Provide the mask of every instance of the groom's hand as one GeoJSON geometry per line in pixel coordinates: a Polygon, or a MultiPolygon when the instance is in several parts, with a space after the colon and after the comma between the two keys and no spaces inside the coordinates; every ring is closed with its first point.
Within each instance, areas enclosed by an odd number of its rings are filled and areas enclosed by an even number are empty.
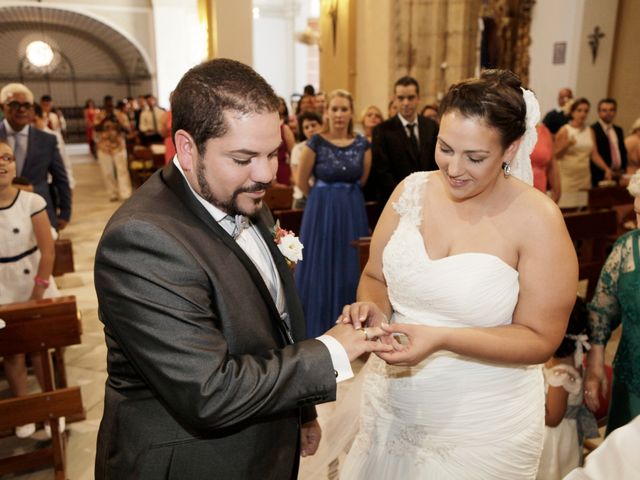
{"type": "Polygon", "coordinates": [[[345,306],[341,315],[338,319],[336,323],[350,323],[356,328],[360,328],[365,326],[370,327],[378,327],[383,323],[388,323],[388,320],[386,316],[376,304],[372,302],[357,302],[345,306]]]}
{"type": "Polygon", "coordinates": [[[352,362],[365,353],[372,352],[389,352],[393,351],[393,347],[377,341],[377,337],[389,335],[379,327],[368,327],[360,329],[355,329],[352,325],[339,323],[325,334],[332,336],[342,345],[346,352],[350,362],[352,362]]]}
{"type": "Polygon", "coordinates": [[[301,456],[304,457],[314,455],[318,448],[322,435],[321,428],[317,420],[312,420],[302,425],[301,430],[301,456]]]}

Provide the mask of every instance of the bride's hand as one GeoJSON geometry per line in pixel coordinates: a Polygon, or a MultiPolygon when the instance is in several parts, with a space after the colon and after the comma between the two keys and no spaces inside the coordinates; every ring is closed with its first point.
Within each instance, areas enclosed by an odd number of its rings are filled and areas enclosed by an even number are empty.
{"type": "Polygon", "coordinates": [[[376,304],[372,302],[357,302],[346,306],[345,306],[341,315],[338,319],[336,323],[350,323],[357,329],[364,326],[371,327],[377,327],[384,323],[388,323],[388,320],[386,316],[376,304]]]}
{"type": "Polygon", "coordinates": [[[414,366],[435,352],[441,349],[441,329],[423,325],[399,324],[388,325],[383,323],[381,327],[384,331],[391,334],[395,341],[394,351],[390,352],[375,352],[379,357],[389,364],[401,366],[414,366]]]}

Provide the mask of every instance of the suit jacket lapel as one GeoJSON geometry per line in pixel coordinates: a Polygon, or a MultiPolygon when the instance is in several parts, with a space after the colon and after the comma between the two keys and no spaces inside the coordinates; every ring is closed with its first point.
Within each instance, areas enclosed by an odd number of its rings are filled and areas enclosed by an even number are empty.
{"type": "Polygon", "coordinates": [[[251,260],[230,235],[216,222],[202,205],[197,200],[190,191],[185,179],[171,161],[160,173],[163,180],[168,187],[187,205],[188,209],[200,219],[204,225],[208,227],[214,235],[232,251],[247,270],[268,307],[274,322],[285,338],[288,337],[283,330],[282,322],[279,313],[268,289],[256,267],[251,260]]]}
{"type": "Polygon", "coordinates": [[[266,243],[276,266],[279,276],[281,280],[285,296],[286,306],[291,324],[293,337],[296,342],[305,338],[305,327],[303,311],[295,285],[294,278],[285,258],[279,250],[274,240],[273,234],[268,228],[263,215],[260,215],[256,223],[257,227],[266,243]]]}

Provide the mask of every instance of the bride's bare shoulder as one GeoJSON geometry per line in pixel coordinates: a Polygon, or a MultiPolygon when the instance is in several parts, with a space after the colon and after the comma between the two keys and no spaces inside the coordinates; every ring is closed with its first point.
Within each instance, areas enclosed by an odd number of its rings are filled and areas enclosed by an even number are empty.
{"type": "Polygon", "coordinates": [[[521,235],[524,241],[539,241],[544,238],[545,242],[560,238],[567,239],[568,235],[562,213],[559,208],[551,198],[542,192],[523,183],[520,183],[516,188],[510,211],[514,223],[520,226],[521,235]]]}

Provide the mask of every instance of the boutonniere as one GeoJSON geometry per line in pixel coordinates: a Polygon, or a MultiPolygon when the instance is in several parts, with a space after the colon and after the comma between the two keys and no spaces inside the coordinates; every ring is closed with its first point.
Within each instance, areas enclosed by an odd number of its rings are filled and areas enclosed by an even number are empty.
{"type": "Polygon", "coordinates": [[[291,231],[289,231],[280,227],[279,221],[277,221],[273,228],[272,233],[275,242],[279,250],[285,258],[289,267],[292,268],[299,261],[303,259],[302,251],[304,247],[297,236],[291,231]]]}

